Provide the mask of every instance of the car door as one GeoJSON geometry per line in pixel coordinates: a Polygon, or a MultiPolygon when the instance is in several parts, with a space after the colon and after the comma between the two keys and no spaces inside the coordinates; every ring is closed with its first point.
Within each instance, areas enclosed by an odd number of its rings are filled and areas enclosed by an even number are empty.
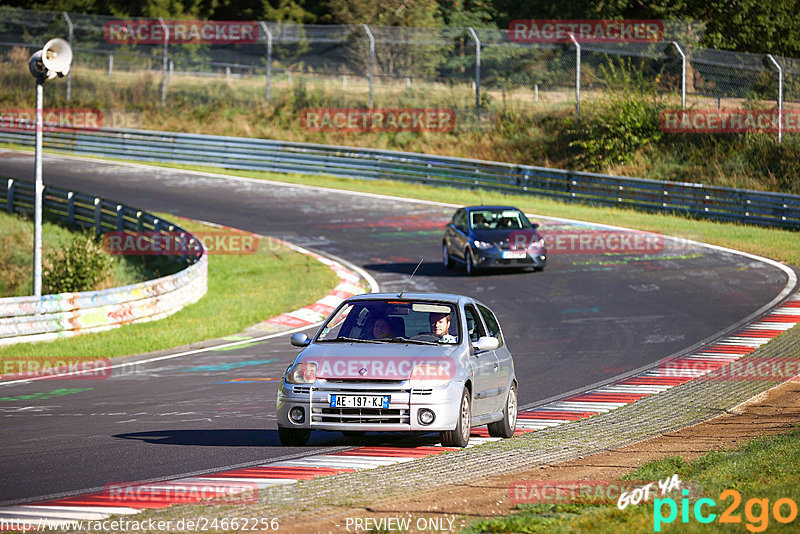
{"type": "Polygon", "coordinates": [[[497,402],[497,382],[498,362],[494,351],[476,351],[472,347],[472,343],[476,341],[481,337],[487,335],[478,311],[471,303],[464,307],[466,326],[466,334],[469,338],[470,348],[470,361],[474,371],[473,386],[473,418],[496,412],[495,406],[497,402]]]}
{"type": "Polygon", "coordinates": [[[451,256],[455,256],[456,246],[455,238],[456,230],[456,221],[460,214],[461,210],[457,210],[445,228],[444,239],[443,237],[444,243],[448,250],[448,252],[451,256]]]}
{"type": "Polygon", "coordinates": [[[495,387],[499,389],[500,393],[495,399],[497,404],[492,403],[493,408],[497,411],[502,410],[507,396],[507,392],[514,374],[514,368],[512,355],[505,345],[501,329],[498,320],[492,311],[487,306],[480,304],[476,304],[485,324],[489,335],[498,339],[499,345],[497,349],[493,351],[498,363],[498,368],[495,374],[495,387]]]}
{"type": "Polygon", "coordinates": [[[467,215],[466,210],[460,208],[453,217],[452,228],[451,249],[453,253],[453,256],[463,261],[465,256],[467,245],[468,247],[468,238],[467,215]]]}

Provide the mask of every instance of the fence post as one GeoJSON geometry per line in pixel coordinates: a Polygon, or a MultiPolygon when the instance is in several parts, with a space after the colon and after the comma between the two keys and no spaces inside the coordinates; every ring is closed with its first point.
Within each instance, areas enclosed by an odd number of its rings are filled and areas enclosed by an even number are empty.
{"type": "Polygon", "coordinates": [[[580,45],[572,33],[568,33],[569,37],[572,42],[576,48],[576,82],[575,87],[576,109],[576,116],[579,117],[580,113],[580,75],[581,53],[581,49],[580,45]]]}
{"type": "Polygon", "coordinates": [[[96,234],[100,235],[101,231],[102,209],[102,199],[95,197],[94,200],[94,221],[96,234]]]}
{"type": "Polygon", "coordinates": [[[476,113],[479,109],[480,105],[480,77],[481,55],[481,43],[476,33],[472,27],[468,27],[468,31],[470,32],[471,36],[475,42],[476,50],[476,60],[475,85],[476,113]]]}
{"type": "Polygon", "coordinates": [[[368,36],[370,43],[369,54],[370,52],[369,63],[369,108],[373,109],[374,73],[375,45],[374,36],[366,23],[362,25],[368,36]]]}
{"type": "Polygon", "coordinates": [[[777,99],[778,107],[778,142],[782,144],[782,122],[783,124],[782,115],[783,89],[783,70],[781,66],[771,54],[767,54],[765,61],[768,65],[774,66],[778,73],[778,101],[777,99]]]}
{"type": "Polygon", "coordinates": [[[7,184],[7,211],[9,214],[13,214],[14,193],[15,187],[15,179],[8,179],[7,184]]]}
{"type": "Polygon", "coordinates": [[[169,40],[168,29],[162,17],[159,17],[159,22],[164,33],[162,68],[162,81],[161,102],[161,106],[165,107],[167,84],[168,53],[168,44],[169,40]]]}
{"type": "Polygon", "coordinates": [[[272,52],[272,34],[268,28],[267,24],[263,20],[260,24],[262,28],[266,35],[267,43],[267,62],[266,67],[267,71],[266,78],[266,101],[269,102],[271,95],[271,74],[272,52]]]}
{"type": "Polygon", "coordinates": [[[75,213],[74,196],[74,192],[70,191],[67,195],[67,220],[69,228],[72,228],[74,225],[75,213]]]}
{"type": "MultiPolygon", "coordinates": [[[[67,12],[66,11],[62,12],[68,26],[68,42],[71,49],[73,46],[73,24],[67,12]]],[[[71,99],[71,69],[67,73],[66,99],[68,103],[71,99]]]]}
{"type": "Polygon", "coordinates": [[[121,232],[124,230],[124,210],[123,206],[118,204],[116,207],[116,218],[117,230],[121,232]]]}
{"type": "Polygon", "coordinates": [[[109,54],[108,61],[108,76],[111,77],[113,72],[114,55],[113,54],[109,54]]]}
{"type": "Polygon", "coordinates": [[[686,106],[686,56],[679,44],[675,41],[671,41],[671,47],[667,50],[675,50],[680,55],[682,63],[681,80],[681,93],[682,109],[685,110],[686,106]]]}

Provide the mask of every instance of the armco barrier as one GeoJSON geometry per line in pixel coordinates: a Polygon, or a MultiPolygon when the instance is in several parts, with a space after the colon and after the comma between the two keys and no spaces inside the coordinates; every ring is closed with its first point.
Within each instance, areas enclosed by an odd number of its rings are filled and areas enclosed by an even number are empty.
{"type": "MultiPolygon", "coordinates": [[[[367,178],[380,178],[464,187],[478,187],[516,193],[529,193],[567,201],[609,206],[620,206],[655,212],[678,213],[696,217],[788,228],[800,228],[800,196],[720,187],[691,183],[652,180],[449,157],[394,151],[196,134],[103,128],[94,130],[51,131],[44,134],[46,149],[76,154],[108,156],[133,160],[196,164],[226,168],[367,178]]],[[[30,130],[0,132],[0,142],[4,142],[33,146],[35,134],[30,130]]]]}
{"type": "MultiPolygon", "coordinates": [[[[49,218],[56,218],[71,226],[92,228],[99,234],[109,231],[142,232],[145,239],[151,239],[156,235],[168,235],[172,239],[185,237],[187,242],[195,245],[196,254],[181,256],[166,256],[178,262],[176,273],[160,278],[126,286],[104,290],[46,295],[40,298],[31,296],[0,299],[0,346],[30,341],[41,341],[70,336],[89,331],[98,331],[125,324],[143,322],[164,317],[197,300],[205,294],[207,286],[207,256],[202,244],[179,227],[145,212],[95,197],[46,186],[43,198],[43,213],[49,218]]],[[[34,187],[32,183],[8,179],[5,187],[0,187],[0,201],[8,213],[33,213],[34,187]]]]}

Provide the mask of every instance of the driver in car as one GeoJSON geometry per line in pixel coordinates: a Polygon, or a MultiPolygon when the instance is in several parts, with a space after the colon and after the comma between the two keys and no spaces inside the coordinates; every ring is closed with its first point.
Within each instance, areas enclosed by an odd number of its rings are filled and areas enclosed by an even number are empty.
{"type": "Polygon", "coordinates": [[[431,328],[431,333],[436,336],[439,341],[445,343],[457,343],[455,336],[449,334],[450,324],[451,321],[449,313],[433,312],[429,314],[429,320],[431,328]]]}
{"type": "Polygon", "coordinates": [[[394,337],[394,334],[388,320],[382,317],[380,317],[374,321],[372,335],[373,333],[373,339],[390,339],[394,337]]]}

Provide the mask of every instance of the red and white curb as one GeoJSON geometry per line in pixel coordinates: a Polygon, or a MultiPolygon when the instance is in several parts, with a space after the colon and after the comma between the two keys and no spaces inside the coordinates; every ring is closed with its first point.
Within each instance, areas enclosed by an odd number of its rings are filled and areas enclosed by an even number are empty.
{"type": "MultiPolygon", "coordinates": [[[[339,278],[340,282],[331,293],[312,304],[291,312],[279,315],[264,322],[271,325],[293,328],[308,326],[323,321],[344,300],[352,296],[368,292],[360,284],[361,279],[364,278],[364,274],[357,274],[340,263],[298,246],[284,241],[277,240],[286,246],[300,253],[308,255],[331,268],[339,278]]],[[[373,283],[367,279],[372,287],[377,289],[377,283],[373,283]]]]}
{"type": "MultiPolygon", "coordinates": [[[[323,477],[401,463],[458,449],[441,446],[412,446],[394,445],[359,447],[343,451],[322,454],[163,482],[130,485],[131,491],[108,490],[23,505],[0,508],[0,522],[30,522],[32,529],[42,517],[52,526],[68,526],[75,520],[100,520],[115,515],[132,515],[147,509],[163,508],[176,504],[225,502],[239,492],[323,477]]],[[[605,413],[684,383],[720,368],[750,353],[800,322],[800,294],[796,294],[767,315],[708,346],[669,362],[669,366],[660,366],[630,377],[519,413],[516,434],[526,433],[605,413]]],[[[473,428],[469,447],[500,439],[489,437],[486,427],[473,428]]],[[[303,320],[304,316],[292,312],[290,321],[303,320]]],[[[343,276],[343,285],[354,283],[350,277],[343,276]]],[[[326,307],[333,303],[327,297],[326,307]]]]}
{"type": "Polygon", "coordinates": [[[519,413],[517,428],[535,430],[549,427],[607,412],[703,376],[710,374],[750,353],[800,322],[800,294],[795,294],[780,306],[758,320],[741,328],[732,334],[708,346],[633,376],[519,413]]]}
{"type": "MultiPolygon", "coordinates": [[[[369,274],[362,270],[356,272],[344,265],[344,260],[334,260],[289,242],[273,237],[250,233],[254,237],[264,239],[269,239],[282,245],[294,251],[311,257],[332,269],[340,280],[339,284],[326,296],[307,306],[266,320],[264,324],[282,328],[301,328],[322,322],[340,303],[350,297],[372,291],[377,291],[379,287],[377,283],[369,274]],[[370,287],[365,289],[361,284],[362,278],[370,287]]],[[[239,233],[249,233],[243,230],[221,224],[204,221],[198,221],[205,225],[220,228],[239,233]]],[[[185,219],[178,215],[176,218],[185,219]]]]}

